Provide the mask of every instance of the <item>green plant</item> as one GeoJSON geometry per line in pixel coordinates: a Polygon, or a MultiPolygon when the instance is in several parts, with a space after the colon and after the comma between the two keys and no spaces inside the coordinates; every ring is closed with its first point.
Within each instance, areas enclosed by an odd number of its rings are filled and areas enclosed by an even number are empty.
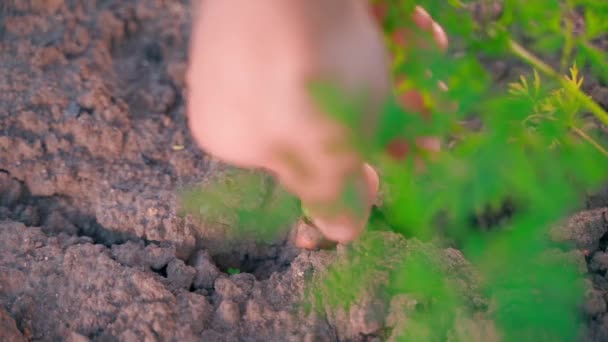
{"type": "Polygon", "coordinates": [[[256,241],[266,241],[274,239],[279,232],[285,231],[301,212],[299,204],[295,198],[280,187],[267,175],[260,172],[236,169],[231,169],[223,173],[219,174],[202,188],[183,189],[181,193],[182,214],[192,214],[207,224],[224,226],[233,238],[239,238],[252,239],[256,241]]]}
{"type": "Polygon", "coordinates": [[[236,268],[228,268],[227,273],[231,275],[233,275],[241,273],[240,269],[236,268]]]}
{"type": "MultiPolygon", "coordinates": [[[[581,321],[578,309],[583,294],[582,279],[574,264],[563,261],[555,249],[563,248],[547,238],[551,227],[578,208],[586,193],[595,190],[607,180],[608,155],[598,126],[608,125],[608,113],[582,91],[581,69],[608,81],[608,57],[593,44],[607,29],[608,3],[589,0],[504,0],[501,16],[491,18],[478,15],[491,2],[481,0],[473,2],[421,0],[417,3],[426,8],[444,26],[452,41],[453,52],[446,56],[433,49],[404,50],[395,45],[394,75],[408,75],[400,90],[414,88],[422,92],[433,114],[429,120],[398,106],[397,95],[388,102],[379,120],[376,132],[353,142],[365,157],[380,168],[387,193],[384,204],[370,223],[370,233],[349,249],[348,258],[339,260],[313,288],[322,303],[345,307],[355,302],[365,285],[381,270],[390,273],[389,292],[393,294],[406,293],[436,303],[412,314],[404,331],[397,335],[408,341],[444,341],[457,330],[458,318],[462,314],[463,300],[445,272],[429,266],[429,259],[416,253],[401,254],[380,244],[373,232],[388,229],[410,238],[448,242],[459,247],[481,275],[484,293],[492,302],[488,312],[504,341],[570,341],[576,338],[581,321]],[[386,145],[394,139],[405,139],[413,146],[413,137],[433,135],[452,141],[451,147],[427,160],[423,173],[416,171],[413,152],[406,160],[395,161],[385,153],[386,145]],[[520,61],[530,65],[530,74],[511,84],[494,84],[481,59],[502,59],[509,62],[520,61]],[[499,213],[505,202],[513,204],[514,213],[497,227],[485,231],[475,226],[472,218],[489,213],[499,213]],[[461,122],[473,117],[481,118],[484,127],[477,130],[467,129],[461,122]],[[450,86],[448,92],[437,89],[439,80],[450,86]],[[583,29],[576,24],[580,17],[585,18],[583,29]]],[[[319,85],[312,90],[331,115],[362,133],[362,118],[351,103],[328,85],[319,85]]],[[[390,0],[385,29],[387,34],[404,27],[424,36],[406,19],[413,9],[413,2],[404,0],[390,0]]],[[[281,208],[261,212],[274,217],[247,210],[247,227],[285,227],[295,214],[279,214],[281,208]]],[[[475,315],[465,307],[464,315],[475,315]]],[[[414,151],[417,155],[426,156],[424,151],[414,151]]],[[[232,211],[244,210],[237,206],[232,211]]]]}

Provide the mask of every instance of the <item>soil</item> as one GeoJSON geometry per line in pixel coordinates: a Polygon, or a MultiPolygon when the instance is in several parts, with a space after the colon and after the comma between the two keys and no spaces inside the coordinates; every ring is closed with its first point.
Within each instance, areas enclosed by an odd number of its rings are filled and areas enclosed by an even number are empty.
{"type": "MultiPolygon", "coordinates": [[[[184,186],[196,186],[227,168],[200,151],[190,136],[184,114],[184,80],[192,4],[184,0],[4,0],[0,2],[0,341],[377,341],[394,338],[390,329],[403,322],[403,308],[411,304],[411,299],[397,296],[388,301],[382,286],[385,277],[378,277],[348,313],[325,310],[326,314],[305,311],[298,305],[306,296],[305,281],[322,275],[326,266],[342,251],[301,251],[294,248],[287,235],[271,243],[231,239],[223,226],[200,225],[195,219],[179,216],[175,190],[184,186]],[[230,275],[228,268],[238,268],[242,272],[230,275]]],[[[584,313],[587,318],[587,341],[608,340],[607,222],[605,212],[608,202],[608,193],[589,197],[589,210],[578,215],[555,236],[577,242],[578,256],[592,283],[584,313]]],[[[484,308],[483,299],[477,293],[473,272],[460,252],[453,249],[443,250],[389,233],[378,233],[388,248],[424,251],[455,276],[475,307],[484,308]]],[[[517,74],[517,65],[499,64],[493,66],[498,80],[517,74]]],[[[608,88],[595,82],[588,91],[606,108],[608,88]]],[[[480,331],[492,330],[479,322],[462,323],[480,331]]]]}

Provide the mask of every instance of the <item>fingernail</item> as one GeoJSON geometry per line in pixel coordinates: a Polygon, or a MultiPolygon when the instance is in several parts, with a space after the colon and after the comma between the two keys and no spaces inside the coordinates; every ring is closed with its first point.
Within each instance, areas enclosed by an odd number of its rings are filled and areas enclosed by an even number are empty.
{"type": "Polygon", "coordinates": [[[441,26],[435,22],[433,22],[432,25],[432,29],[434,38],[437,43],[442,51],[444,52],[447,50],[448,44],[448,40],[447,36],[445,32],[441,26]]]}
{"type": "Polygon", "coordinates": [[[413,16],[413,19],[416,25],[422,29],[425,30],[431,29],[431,28],[433,21],[431,17],[427,11],[423,8],[419,6],[416,6],[415,9],[413,16]]]}

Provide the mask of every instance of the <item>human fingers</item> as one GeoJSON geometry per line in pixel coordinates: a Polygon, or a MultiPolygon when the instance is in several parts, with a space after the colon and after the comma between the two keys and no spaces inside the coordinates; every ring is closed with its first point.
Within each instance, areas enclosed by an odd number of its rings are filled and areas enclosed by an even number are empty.
{"type": "Polygon", "coordinates": [[[382,24],[386,18],[388,10],[388,5],[384,2],[378,2],[374,1],[371,5],[371,10],[372,14],[376,20],[379,24],[382,24]]]}
{"type": "Polygon", "coordinates": [[[434,21],[428,12],[423,8],[417,5],[411,18],[419,28],[432,34],[436,43],[442,51],[446,51],[448,46],[448,39],[447,35],[441,25],[434,21]]]}
{"type": "MultiPolygon", "coordinates": [[[[412,19],[416,26],[422,30],[432,34],[435,42],[442,52],[446,51],[449,43],[447,35],[442,26],[435,22],[428,12],[420,6],[416,6],[413,14],[412,15],[412,19]]],[[[402,47],[407,47],[412,36],[412,32],[406,28],[399,28],[392,32],[391,37],[394,43],[402,47]]],[[[382,15],[383,11],[378,9],[373,13],[379,13],[376,15],[382,15]]]]}

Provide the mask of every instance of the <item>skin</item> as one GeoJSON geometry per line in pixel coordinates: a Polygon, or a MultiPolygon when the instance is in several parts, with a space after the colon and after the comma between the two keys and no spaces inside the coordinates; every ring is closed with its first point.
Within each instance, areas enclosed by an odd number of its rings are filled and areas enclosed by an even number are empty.
{"type": "MultiPolygon", "coordinates": [[[[310,249],[328,245],[329,241],[347,243],[357,238],[365,228],[379,185],[378,175],[348,144],[349,131],[322,111],[310,96],[309,85],[315,81],[329,82],[354,98],[366,99],[361,105],[372,120],[392,89],[389,70],[390,56],[384,43],[377,17],[382,15],[382,7],[372,7],[364,0],[203,0],[197,9],[190,53],[191,58],[187,75],[188,89],[188,122],[194,138],[201,148],[221,161],[243,168],[263,169],[275,175],[282,185],[301,199],[310,216],[309,221],[298,224],[295,241],[297,246],[310,249]],[[340,198],[345,186],[351,186],[362,200],[363,208],[354,210],[340,198]]],[[[436,41],[444,50],[447,45],[447,36],[425,11],[419,8],[412,18],[418,26],[433,33],[436,41]]],[[[417,111],[423,111],[420,94],[409,92],[400,97],[404,106],[417,111]]],[[[439,149],[438,140],[422,137],[417,144],[433,150],[439,149]]],[[[407,44],[407,34],[401,32],[403,43],[407,44]]]]}

